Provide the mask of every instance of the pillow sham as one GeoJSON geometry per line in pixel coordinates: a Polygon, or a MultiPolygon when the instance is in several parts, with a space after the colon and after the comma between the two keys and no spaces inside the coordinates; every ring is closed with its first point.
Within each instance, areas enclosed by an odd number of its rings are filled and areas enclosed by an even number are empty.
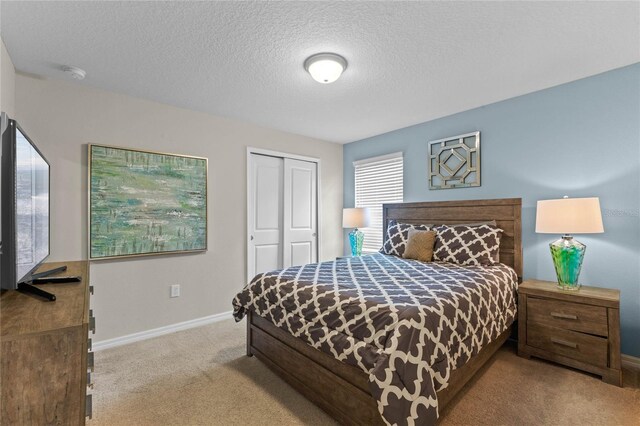
{"type": "Polygon", "coordinates": [[[491,265],[499,262],[499,254],[500,240],[503,232],[504,231],[496,226],[490,225],[469,226],[467,225],[442,225],[435,228],[438,234],[436,240],[433,257],[434,260],[454,263],[465,266],[474,265],[491,265]]]}
{"type": "Polygon", "coordinates": [[[475,227],[483,225],[489,225],[497,227],[497,224],[495,220],[491,220],[491,221],[478,222],[474,223],[463,223],[448,225],[449,226],[468,226],[475,227]]]}
{"type": "MultiPolygon", "coordinates": [[[[477,227],[483,225],[491,225],[495,227],[497,227],[497,222],[494,220],[490,220],[492,221],[487,221],[471,223],[462,223],[448,226],[466,226],[477,227]]],[[[499,251],[494,262],[494,263],[498,263],[500,262],[499,255],[499,251]]]]}
{"type": "Polygon", "coordinates": [[[429,231],[432,225],[416,225],[396,222],[396,220],[389,220],[385,235],[385,240],[381,249],[380,248],[380,253],[397,256],[398,257],[403,257],[403,256],[408,238],[408,233],[410,229],[429,231]]]}
{"type": "Polygon", "coordinates": [[[408,234],[408,239],[404,253],[402,258],[409,259],[413,259],[425,262],[431,262],[432,260],[436,236],[437,232],[432,230],[426,231],[413,229],[409,229],[408,234]]]}

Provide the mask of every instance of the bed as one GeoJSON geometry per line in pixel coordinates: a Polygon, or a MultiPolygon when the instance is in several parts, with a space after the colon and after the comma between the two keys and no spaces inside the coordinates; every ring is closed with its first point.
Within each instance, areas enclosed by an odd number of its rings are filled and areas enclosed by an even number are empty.
{"type": "Polygon", "coordinates": [[[388,204],[383,206],[383,229],[390,220],[414,224],[456,224],[494,220],[503,231],[499,252],[500,264],[489,267],[465,267],[441,263],[429,264],[378,254],[301,266],[259,275],[234,299],[234,314],[238,320],[247,315],[247,356],[255,356],[305,396],[343,424],[433,424],[442,410],[473,375],[509,337],[515,314],[515,287],[522,277],[521,199],[504,199],[388,204]]]}

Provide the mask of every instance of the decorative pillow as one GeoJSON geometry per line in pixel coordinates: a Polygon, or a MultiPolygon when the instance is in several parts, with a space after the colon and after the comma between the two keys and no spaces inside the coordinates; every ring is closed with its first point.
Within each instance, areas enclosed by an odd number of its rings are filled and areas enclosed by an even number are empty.
{"type": "Polygon", "coordinates": [[[435,241],[437,232],[432,230],[426,231],[413,229],[409,229],[408,234],[408,239],[403,256],[406,259],[413,259],[425,262],[431,262],[432,260],[435,241]]]}
{"type": "MultiPolygon", "coordinates": [[[[479,222],[471,223],[462,223],[448,226],[464,226],[477,227],[483,225],[490,225],[496,227],[497,227],[497,223],[494,219],[490,221],[479,222]]],[[[499,252],[497,256],[494,263],[499,263],[499,252]]]]}
{"type": "Polygon", "coordinates": [[[503,230],[493,225],[482,225],[478,226],[456,225],[450,226],[442,225],[435,228],[438,234],[436,240],[433,256],[434,260],[455,263],[461,265],[489,265],[498,263],[500,241],[503,230]]]}
{"type": "Polygon", "coordinates": [[[408,233],[410,229],[428,231],[432,225],[416,225],[403,223],[399,223],[395,220],[390,220],[387,227],[385,240],[381,249],[380,253],[401,257],[403,256],[408,238],[408,233]]]}

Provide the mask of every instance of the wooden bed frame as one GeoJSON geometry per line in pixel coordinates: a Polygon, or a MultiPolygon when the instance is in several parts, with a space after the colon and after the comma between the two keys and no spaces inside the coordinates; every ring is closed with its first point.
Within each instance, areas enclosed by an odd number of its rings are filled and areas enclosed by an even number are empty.
{"type": "MultiPolygon", "coordinates": [[[[342,424],[371,425],[385,424],[378,412],[377,405],[369,390],[368,375],[358,368],[341,362],[329,355],[317,350],[256,314],[249,311],[247,318],[247,356],[254,355],[297,390],[342,424]]],[[[500,228],[504,230],[500,247],[500,261],[514,268],[520,280],[522,276],[521,207],[521,198],[503,199],[430,202],[387,204],[383,206],[383,230],[389,220],[394,219],[404,223],[425,224],[459,224],[495,220],[500,228]]],[[[506,341],[511,332],[510,328],[472,358],[464,366],[453,371],[447,388],[437,393],[440,412],[476,373],[506,341]]]]}

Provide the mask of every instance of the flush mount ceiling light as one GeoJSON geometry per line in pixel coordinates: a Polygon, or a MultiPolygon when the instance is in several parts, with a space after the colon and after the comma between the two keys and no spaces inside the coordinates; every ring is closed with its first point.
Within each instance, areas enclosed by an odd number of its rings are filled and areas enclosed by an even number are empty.
{"type": "Polygon", "coordinates": [[[71,66],[64,66],[63,65],[62,70],[69,75],[74,79],[78,80],[82,80],[86,77],[86,72],[84,70],[77,67],[71,66]]]}
{"type": "Polygon", "coordinates": [[[334,53],[320,53],[311,56],[305,60],[304,67],[309,73],[313,79],[320,83],[325,84],[332,83],[338,79],[347,66],[347,61],[341,56],[334,53]]]}

